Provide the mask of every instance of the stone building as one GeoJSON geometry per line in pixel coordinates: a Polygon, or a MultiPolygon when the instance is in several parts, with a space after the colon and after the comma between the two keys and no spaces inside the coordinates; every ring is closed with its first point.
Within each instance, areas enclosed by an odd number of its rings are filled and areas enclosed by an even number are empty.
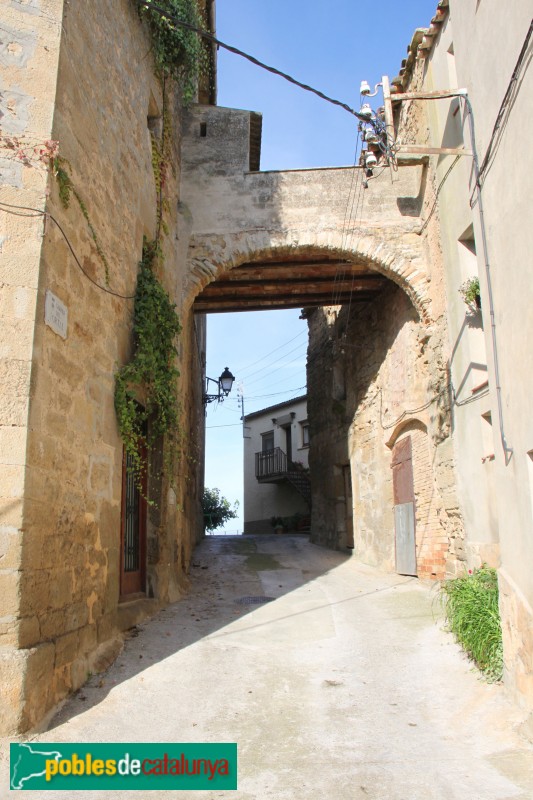
{"type": "MultiPolygon", "coordinates": [[[[397,95],[466,86],[474,110],[477,148],[480,154],[487,249],[473,192],[471,156],[462,155],[449,173],[449,154],[430,152],[434,147],[463,148],[464,101],[390,99],[400,146],[392,168],[367,177],[365,167],[259,172],[261,114],[216,107],[213,85],[200,86],[199,103],[184,111],[178,91],[155,78],[150,38],[133,1],[48,0],[45,13],[37,3],[7,2],[0,48],[2,136],[0,225],[2,268],[0,299],[2,305],[0,415],[0,716],[4,733],[28,729],[118,652],[121,630],[183,593],[192,549],[202,530],[204,314],[212,310],[305,307],[310,331],[308,398],[314,541],[333,547],[352,547],[357,557],[387,569],[436,579],[483,560],[500,563],[507,683],[526,702],[533,704],[531,656],[532,441],[528,408],[531,368],[528,261],[531,250],[527,200],[531,195],[530,152],[521,144],[530,115],[529,39],[515,78],[511,79],[530,20],[526,0],[503,10],[494,0],[453,0],[440,2],[430,28],[416,32],[400,76],[393,82],[397,95]],[[128,480],[114,406],[115,375],[133,354],[133,300],[144,239],[154,240],[159,232],[162,255],[155,273],[180,314],[182,331],[177,340],[181,429],[180,458],[169,471],[159,444],[150,455],[147,478],[148,508],[128,480]],[[483,314],[466,313],[457,288],[478,269],[483,314]],[[67,180],[44,164],[57,142],[67,180]],[[131,542],[125,520],[134,525],[138,556],[125,568],[131,542]],[[347,221],[346,210],[355,186],[357,215],[347,221]]],[[[212,1],[201,6],[212,24],[212,1]]]]}
{"type": "MultiPolygon", "coordinates": [[[[399,75],[392,80],[391,104],[395,131],[388,131],[401,153],[426,154],[420,194],[410,206],[403,204],[423,253],[422,263],[409,267],[424,275],[432,302],[421,315],[396,277],[372,303],[309,311],[309,414],[313,445],[310,456],[313,491],[313,536],[317,542],[343,548],[347,543],[345,509],[353,522],[355,555],[370,563],[423,577],[439,578],[485,564],[498,567],[506,684],[520,702],[533,709],[533,587],[529,566],[533,553],[533,434],[529,409],[532,370],[529,259],[533,244],[529,218],[531,191],[531,151],[526,147],[513,157],[531,118],[531,4],[525,0],[505,9],[491,0],[441,0],[429,27],[416,31],[399,75]],[[465,303],[459,290],[474,277],[480,280],[480,305],[465,303]],[[406,530],[410,530],[411,563],[404,563],[406,530]]],[[[347,229],[345,235],[360,240],[367,234],[365,223],[347,229]]]]}
{"type": "Polygon", "coordinates": [[[306,395],[248,414],[244,418],[243,498],[244,502],[244,533],[273,533],[273,518],[283,519],[288,530],[296,529],[300,520],[307,523],[310,512],[310,484],[308,475],[309,427],[307,416],[307,400],[306,395]]]}
{"type": "MultiPolygon", "coordinates": [[[[3,2],[0,58],[3,86],[0,96],[1,126],[1,367],[0,436],[0,724],[4,734],[29,728],[119,651],[121,631],[164,604],[179,598],[186,586],[191,551],[201,531],[201,459],[204,423],[201,405],[203,330],[201,317],[196,320],[196,332],[182,304],[188,230],[179,216],[181,94],[170,80],[165,85],[156,77],[149,32],[132,0],[86,2],[51,0],[47,4],[3,2]],[[162,255],[155,273],[182,317],[183,330],[177,341],[180,408],[184,438],[174,474],[163,473],[161,447],[151,452],[148,475],[150,507],[128,475],[114,407],[115,373],[133,356],[132,317],[139,262],[143,255],[143,239],[155,240],[159,227],[162,255]],[[61,160],[50,170],[48,157],[58,154],[61,160]]],[[[214,102],[207,84],[201,91],[206,102],[214,102]]]]}
{"type": "Polygon", "coordinates": [[[497,566],[504,642],[505,682],[518,701],[533,710],[533,580],[529,566],[533,558],[533,422],[530,408],[533,368],[531,301],[533,234],[530,223],[533,182],[533,156],[529,147],[518,147],[533,120],[531,55],[533,46],[532,3],[521,0],[505,8],[493,0],[451,0],[440,5],[437,15],[418,48],[419,61],[409,81],[427,90],[466,88],[469,104],[460,99],[425,102],[431,143],[451,147],[461,145],[475,154],[454,163],[453,157],[441,158],[436,166],[440,236],[445,273],[449,331],[449,370],[453,393],[452,420],[458,490],[465,531],[467,565],[471,568],[485,562],[497,566]],[[466,307],[457,289],[471,277],[479,278],[481,309],[466,307]]]}

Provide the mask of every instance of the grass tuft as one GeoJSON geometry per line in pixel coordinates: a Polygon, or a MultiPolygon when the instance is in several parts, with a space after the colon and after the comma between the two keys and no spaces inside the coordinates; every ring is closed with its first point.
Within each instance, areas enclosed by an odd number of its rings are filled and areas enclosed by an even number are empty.
{"type": "Polygon", "coordinates": [[[498,586],[496,570],[483,565],[480,569],[444,582],[441,587],[441,594],[448,627],[455,635],[459,643],[489,681],[494,682],[501,680],[503,673],[503,653],[501,625],[498,602],[498,586]]]}

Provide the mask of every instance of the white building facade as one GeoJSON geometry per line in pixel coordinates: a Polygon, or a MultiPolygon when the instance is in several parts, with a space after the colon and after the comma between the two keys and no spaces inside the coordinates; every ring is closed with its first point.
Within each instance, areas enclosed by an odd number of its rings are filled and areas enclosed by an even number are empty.
{"type": "MultiPolygon", "coordinates": [[[[518,0],[506,8],[495,0],[443,0],[418,49],[419,62],[413,74],[419,91],[466,90],[468,99],[424,100],[428,122],[429,146],[453,148],[462,147],[474,154],[454,159],[453,155],[438,156],[436,188],[446,283],[448,324],[450,336],[450,383],[453,388],[453,421],[457,484],[465,530],[466,560],[469,569],[485,563],[498,567],[506,684],[517,700],[533,710],[533,439],[533,417],[531,411],[533,364],[532,270],[533,230],[531,223],[533,188],[533,154],[525,143],[533,116],[533,73],[531,66],[533,27],[531,0],[518,0]],[[481,308],[466,307],[458,290],[465,280],[479,278],[481,308]]],[[[402,113],[407,120],[408,102],[402,113]]]]}
{"type": "Polygon", "coordinates": [[[244,420],[244,533],[253,534],[272,533],[282,519],[283,529],[287,532],[302,530],[308,525],[310,495],[308,471],[308,457],[310,434],[307,416],[307,399],[305,395],[247,415],[244,420]]]}

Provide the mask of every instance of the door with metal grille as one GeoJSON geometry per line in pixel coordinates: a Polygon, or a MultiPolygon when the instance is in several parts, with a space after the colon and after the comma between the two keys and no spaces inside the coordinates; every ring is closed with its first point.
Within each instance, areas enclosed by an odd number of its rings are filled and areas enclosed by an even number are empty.
{"type": "MultiPolygon", "coordinates": [[[[146,537],[146,495],[147,489],[146,470],[144,470],[140,482],[134,473],[132,457],[125,452],[123,460],[122,524],[121,547],[121,567],[120,594],[124,596],[145,591],[146,537]]],[[[146,463],[146,452],[142,453],[143,462],[146,463]]]]}
{"type": "Polygon", "coordinates": [[[415,509],[414,482],[412,458],[412,444],[411,437],[407,436],[395,444],[392,454],[394,504],[396,573],[407,575],[417,575],[416,552],[415,509]]]}

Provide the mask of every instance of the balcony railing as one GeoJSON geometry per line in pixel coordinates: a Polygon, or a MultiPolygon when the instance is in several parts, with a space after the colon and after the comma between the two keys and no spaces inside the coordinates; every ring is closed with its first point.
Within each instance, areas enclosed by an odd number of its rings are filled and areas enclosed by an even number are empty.
{"type": "Polygon", "coordinates": [[[282,451],[278,446],[274,449],[262,452],[255,453],[255,471],[257,479],[275,476],[281,476],[287,473],[290,462],[288,460],[286,453],[282,451]]]}
{"type": "Polygon", "coordinates": [[[311,509],[311,488],[308,470],[302,471],[301,467],[295,464],[289,459],[284,451],[278,447],[271,450],[255,453],[255,465],[256,479],[261,483],[277,483],[286,481],[294,487],[299,494],[303,497],[311,509]]]}

